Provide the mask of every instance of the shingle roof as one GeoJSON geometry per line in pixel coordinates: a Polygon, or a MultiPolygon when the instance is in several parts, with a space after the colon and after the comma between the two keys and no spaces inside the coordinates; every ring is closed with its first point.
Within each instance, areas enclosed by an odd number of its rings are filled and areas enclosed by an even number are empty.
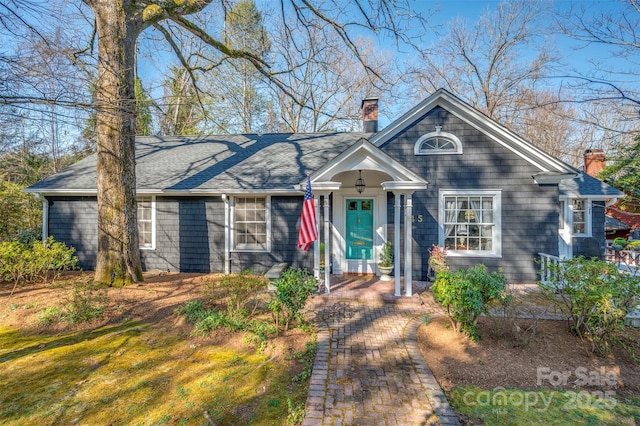
{"type": "MultiPolygon", "coordinates": [[[[141,192],[187,192],[222,193],[268,191],[273,192],[294,190],[293,186],[304,180],[306,173],[318,169],[360,139],[370,137],[371,133],[327,133],[236,135],[181,137],[136,137],[136,168],[137,190],[141,192]]],[[[68,168],[28,188],[29,192],[48,192],[91,193],[96,191],[96,155],[93,154],[68,168]]]]}
{"type": "Polygon", "coordinates": [[[608,231],[624,231],[629,230],[632,228],[630,226],[613,217],[608,214],[606,215],[605,216],[605,230],[608,231]]]}
{"type": "Polygon", "coordinates": [[[576,197],[583,197],[600,198],[602,199],[623,197],[625,194],[609,185],[599,180],[584,173],[573,179],[564,179],[559,185],[559,192],[561,196],[576,197]]]}

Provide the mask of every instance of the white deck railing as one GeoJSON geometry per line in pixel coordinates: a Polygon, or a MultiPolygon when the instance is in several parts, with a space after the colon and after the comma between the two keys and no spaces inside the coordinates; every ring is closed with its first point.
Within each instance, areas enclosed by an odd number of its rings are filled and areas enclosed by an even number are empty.
{"type": "MultiPolygon", "coordinates": [[[[608,245],[605,249],[605,261],[617,264],[619,270],[633,275],[640,274],[640,252],[621,250],[614,250],[608,245]]],[[[558,256],[543,253],[539,253],[540,259],[540,282],[547,284],[554,282],[553,271],[549,266],[563,262],[558,256]]],[[[635,327],[640,327],[640,304],[635,309],[635,310],[627,314],[625,318],[625,324],[635,327]]]]}
{"type": "MultiPolygon", "coordinates": [[[[640,252],[625,250],[614,250],[609,244],[605,248],[605,261],[616,264],[619,270],[635,276],[635,275],[640,274],[640,252]]],[[[539,273],[541,282],[547,284],[553,279],[550,265],[559,263],[562,260],[557,256],[544,253],[537,253],[540,257],[540,266],[539,273]]]]}
{"type": "Polygon", "coordinates": [[[544,253],[539,253],[540,259],[540,270],[539,268],[540,281],[545,284],[550,284],[554,278],[551,266],[559,263],[562,260],[557,256],[544,253]]]}

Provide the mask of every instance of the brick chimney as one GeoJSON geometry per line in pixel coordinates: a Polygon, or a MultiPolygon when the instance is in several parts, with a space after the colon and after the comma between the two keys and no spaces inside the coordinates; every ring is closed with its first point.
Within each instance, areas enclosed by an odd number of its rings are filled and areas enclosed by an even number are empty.
{"type": "Polygon", "coordinates": [[[605,165],[605,155],[603,151],[599,149],[587,149],[584,154],[584,172],[590,176],[595,177],[602,171],[605,165]]]}
{"type": "Polygon", "coordinates": [[[378,98],[365,98],[362,102],[361,109],[362,107],[363,128],[364,132],[371,133],[376,133],[378,130],[378,98]]]}

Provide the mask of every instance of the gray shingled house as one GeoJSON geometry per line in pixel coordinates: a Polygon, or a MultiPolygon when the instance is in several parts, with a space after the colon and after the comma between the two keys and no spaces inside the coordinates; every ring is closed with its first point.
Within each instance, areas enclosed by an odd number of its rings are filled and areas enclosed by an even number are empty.
{"type": "MultiPolygon", "coordinates": [[[[263,272],[280,262],[307,268],[326,281],[330,274],[377,273],[376,263],[384,241],[392,241],[395,257],[396,295],[400,295],[400,278],[425,280],[430,247],[435,244],[448,247],[448,263],[457,268],[482,263],[491,269],[502,268],[510,282],[535,282],[539,252],[566,257],[581,254],[583,240],[589,236],[604,244],[605,205],[622,193],[550,156],[444,90],[439,90],[379,132],[377,128],[377,99],[363,100],[364,133],[261,134],[185,137],[139,137],[136,141],[138,214],[142,260],[144,269],[203,272],[236,272],[246,269],[263,272]],[[309,174],[318,216],[319,239],[306,253],[296,247],[305,183],[309,174]],[[320,242],[326,247],[324,263],[329,266],[321,277],[320,242]]],[[[75,247],[82,267],[90,270],[95,264],[97,245],[95,154],[26,189],[44,197],[44,233],[75,247]]],[[[411,294],[410,284],[404,292],[411,294]]]]}

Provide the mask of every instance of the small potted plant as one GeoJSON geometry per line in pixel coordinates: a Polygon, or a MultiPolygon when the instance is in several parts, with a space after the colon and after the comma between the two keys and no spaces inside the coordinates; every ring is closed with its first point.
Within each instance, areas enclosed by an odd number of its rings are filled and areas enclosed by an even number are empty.
{"type": "Polygon", "coordinates": [[[390,241],[386,241],[383,245],[380,255],[378,266],[381,276],[381,281],[387,281],[391,280],[390,274],[393,269],[393,258],[392,245],[390,241]]]}

